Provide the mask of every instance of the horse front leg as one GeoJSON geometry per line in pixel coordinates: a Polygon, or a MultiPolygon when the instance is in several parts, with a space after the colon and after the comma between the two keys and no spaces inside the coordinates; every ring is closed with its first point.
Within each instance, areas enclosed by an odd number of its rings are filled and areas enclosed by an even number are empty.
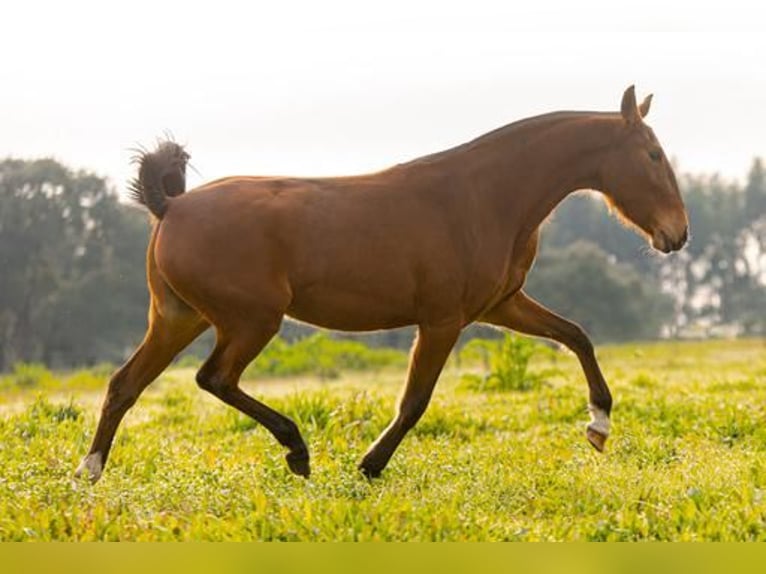
{"type": "Polygon", "coordinates": [[[435,385],[442,369],[459,335],[462,327],[458,324],[439,327],[420,325],[411,354],[407,381],[395,417],[367,452],[359,466],[360,470],[369,478],[378,477],[385,467],[407,432],[415,425],[427,408],[435,385]]]}
{"type": "Polygon", "coordinates": [[[484,322],[530,335],[552,339],[563,344],[575,353],[580,362],[586,377],[589,389],[589,409],[592,421],[587,425],[586,435],[589,441],[599,452],[603,451],[605,442],[610,432],[610,415],[612,404],[612,397],[595,357],[593,345],[581,327],[557,315],[529,297],[521,290],[514,295],[486,313],[480,320],[484,322]]]}

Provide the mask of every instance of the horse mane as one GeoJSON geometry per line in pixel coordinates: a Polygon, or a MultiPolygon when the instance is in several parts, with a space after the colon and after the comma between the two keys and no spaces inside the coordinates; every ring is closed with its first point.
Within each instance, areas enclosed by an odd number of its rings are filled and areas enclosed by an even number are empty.
{"type": "Polygon", "coordinates": [[[518,120],[485,133],[469,141],[444,150],[428,154],[397,165],[396,167],[402,167],[423,162],[431,162],[443,159],[478,147],[529,128],[538,127],[563,121],[591,116],[597,116],[601,117],[614,116],[615,112],[575,111],[566,110],[547,113],[518,120]]]}

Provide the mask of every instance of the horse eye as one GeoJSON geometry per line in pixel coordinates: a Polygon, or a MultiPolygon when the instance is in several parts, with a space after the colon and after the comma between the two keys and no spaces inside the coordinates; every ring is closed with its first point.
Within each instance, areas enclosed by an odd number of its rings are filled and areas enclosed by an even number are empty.
{"type": "Polygon", "coordinates": [[[660,161],[662,157],[661,151],[657,150],[650,150],[649,153],[649,157],[654,161],[660,161]]]}

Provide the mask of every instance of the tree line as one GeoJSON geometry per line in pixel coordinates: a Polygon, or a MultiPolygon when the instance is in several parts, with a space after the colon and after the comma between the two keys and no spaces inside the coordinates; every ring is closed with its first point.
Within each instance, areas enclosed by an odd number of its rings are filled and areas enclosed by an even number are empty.
{"type": "MultiPolygon", "coordinates": [[[[766,179],[763,161],[756,159],[743,186],[714,176],[683,175],[679,180],[690,217],[692,239],[684,251],[665,258],[650,252],[644,240],[607,215],[604,203],[589,194],[576,194],[563,202],[543,228],[539,257],[528,279],[527,292],[556,311],[581,323],[597,341],[620,341],[671,336],[705,336],[718,333],[757,335],[766,332],[766,179]]],[[[51,159],[25,160],[11,158],[0,161],[0,371],[8,370],[16,361],[35,361],[58,367],[122,361],[140,341],[146,326],[148,295],[145,283],[145,256],[150,224],[144,211],[121,203],[117,191],[104,179],[86,171],[75,171],[51,159]]],[[[368,343],[406,348],[411,342],[411,329],[363,335],[368,343]]],[[[290,339],[307,333],[308,327],[286,322],[282,334],[290,339]]],[[[204,355],[209,337],[195,348],[204,355]]]]}

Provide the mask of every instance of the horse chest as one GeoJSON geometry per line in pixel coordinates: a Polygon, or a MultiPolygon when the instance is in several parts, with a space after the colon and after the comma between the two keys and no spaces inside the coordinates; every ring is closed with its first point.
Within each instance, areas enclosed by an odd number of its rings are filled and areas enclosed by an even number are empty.
{"type": "Polygon", "coordinates": [[[525,283],[527,275],[533,264],[537,252],[538,238],[538,233],[536,230],[528,239],[524,240],[522,249],[511,249],[511,253],[505,256],[501,264],[494,266],[494,273],[490,274],[492,279],[487,282],[483,294],[473,307],[476,311],[470,315],[480,316],[521,289],[525,283]]]}

